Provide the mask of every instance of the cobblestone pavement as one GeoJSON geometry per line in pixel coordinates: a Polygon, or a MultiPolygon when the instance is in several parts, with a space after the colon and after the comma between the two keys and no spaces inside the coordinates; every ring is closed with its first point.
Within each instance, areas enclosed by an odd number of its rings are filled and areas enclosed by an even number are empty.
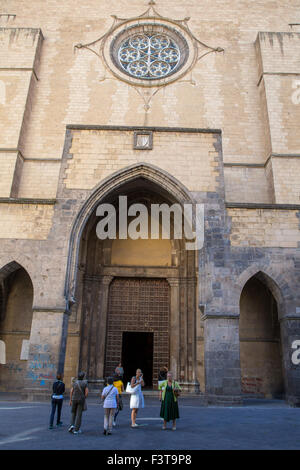
{"type": "Polygon", "coordinates": [[[103,408],[95,399],[88,401],[88,410],[83,414],[82,434],[74,435],[67,432],[70,416],[68,400],[64,402],[62,415],[63,427],[49,430],[48,425],[50,410],[50,403],[34,403],[15,401],[0,401],[0,450],[14,449],[45,450],[81,449],[100,450],[167,450],[264,449],[300,449],[300,409],[288,407],[283,401],[245,400],[244,406],[234,407],[207,407],[199,406],[197,398],[180,398],[180,415],[176,431],[172,431],[170,423],[167,431],[161,430],[162,422],[159,417],[160,403],[154,398],[145,398],[145,409],[139,411],[138,418],[139,428],[133,430],[130,426],[130,413],[128,397],[124,397],[124,409],[119,415],[117,424],[111,436],[103,436],[103,408]]]}

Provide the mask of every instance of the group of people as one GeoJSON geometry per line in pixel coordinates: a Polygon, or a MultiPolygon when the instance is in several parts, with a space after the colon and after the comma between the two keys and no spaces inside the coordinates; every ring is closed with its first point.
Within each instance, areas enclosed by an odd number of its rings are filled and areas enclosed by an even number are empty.
{"type": "MultiPolygon", "coordinates": [[[[115,370],[114,376],[108,378],[106,386],[102,389],[101,398],[103,402],[104,414],[104,426],[103,435],[109,435],[112,433],[112,429],[116,424],[116,419],[119,413],[123,408],[122,394],[124,390],[123,376],[125,371],[120,363],[115,370]]],[[[172,372],[168,370],[167,366],[163,366],[159,372],[158,382],[159,398],[161,402],[160,416],[163,420],[162,430],[166,430],[167,426],[167,422],[172,421],[172,430],[176,431],[176,421],[179,417],[178,398],[181,389],[177,381],[174,380],[172,372]]],[[[82,412],[87,409],[86,399],[88,396],[88,382],[84,379],[85,374],[80,372],[77,379],[73,382],[70,393],[71,419],[70,425],[68,431],[73,434],[77,434],[81,432],[82,412]]],[[[126,392],[130,393],[131,427],[136,428],[140,426],[136,423],[138,410],[144,407],[144,398],[142,389],[145,385],[141,369],[137,369],[136,374],[127,385],[126,392]]],[[[57,379],[53,385],[52,405],[49,429],[53,429],[54,416],[57,408],[57,426],[62,426],[61,414],[63,399],[65,388],[61,375],[57,375],[57,379]]]]}

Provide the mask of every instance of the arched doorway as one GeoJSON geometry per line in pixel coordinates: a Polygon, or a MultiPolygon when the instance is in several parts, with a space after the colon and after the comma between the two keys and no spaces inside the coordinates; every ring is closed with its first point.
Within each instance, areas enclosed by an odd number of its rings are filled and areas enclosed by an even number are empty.
{"type": "MultiPolygon", "coordinates": [[[[156,239],[122,239],[117,236],[115,240],[100,240],[97,236],[97,225],[99,221],[95,207],[82,230],[78,255],[78,265],[76,289],[76,316],[81,323],[78,367],[86,371],[91,386],[102,381],[104,377],[111,374],[120,360],[127,361],[128,374],[141,364],[131,365],[129,358],[132,351],[128,351],[128,345],[133,341],[137,348],[142,344],[147,344],[147,348],[142,348],[143,362],[148,377],[149,385],[156,386],[159,367],[165,363],[173,370],[177,378],[186,384],[195,384],[196,366],[195,350],[196,272],[195,251],[185,251],[185,240],[164,239],[160,236],[156,239]]],[[[129,208],[132,203],[146,205],[166,203],[170,205],[178,202],[165,188],[144,177],[135,177],[133,181],[126,182],[102,199],[101,203],[110,203],[118,210],[119,196],[127,196],[129,208]]],[[[132,220],[128,216],[128,224],[132,220]]]]}
{"type": "Polygon", "coordinates": [[[272,285],[272,280],[260,271],[247,281],[242,291],[240,299],[240,320],[239,324],[240,338],[240,349],[242,392],[246,395],[259,397],[274,398],[283,398],[284,394],[284,386],[282,356],[282,350],[280,332],[280,325],[278,317],[278,304],[270,288],[272,285]]]}
{"type": "Polygon", "coordinates": [[[32,320],[33,286],[30,277],[25,269],[14,261],[0,270],[0,339],[4,344],[5,355],[3,363],[0,366],[0,391],[13,391],[17,392],[23,390],[25,377],[27,372],[27,359],[32,320]]]}
{"type": "Polygon", "coordinates": [[[107,321],[107,330],[104,373],[105,377],[112,375],[117,364],[121,359],[125,372],[124,381],[130,380],[137,368],[142,369],[146,386],[151,387],[157,383],[160,365],[170,363],[170,343],[169,339],[170,331],[170,287],[166,279],[146,278],[142,277],[132,278],[116,277],[112,282],[109,291],[109,299],[107,321]]]}

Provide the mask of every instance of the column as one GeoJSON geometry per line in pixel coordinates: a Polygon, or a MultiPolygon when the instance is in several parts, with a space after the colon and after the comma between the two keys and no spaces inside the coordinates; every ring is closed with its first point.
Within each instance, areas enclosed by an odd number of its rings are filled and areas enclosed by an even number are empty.
{"type": "Polygon", "coordinates": [[[188,375],[189,387],[193,393],[194,392],[199,393],[200,386],[198,381],[197,374],[197,349],[196,345],[197,341],[197,324],[196,301],[196,292],[197,282],[195,278],[190,278],[186,280],[186,290],[188,309],[188,336],[187,340],[188,342],[187,346],[188,366],[188,375]]]}
{"type": "Polygon", "coordinates": [[[97,374],[98,379],[103,379],[104,374],[105,356],[106,339],[107,323],[108,307],[109,293],[109,288],[111,283],[113,279],[113,276],[102,276],[100,288],[102,293],[101,296],[99,312],[98,334],[97,355],[98,359],[96,368],[97,374]]]}
{"type": "Polygon", "coordinates": [[[180,280],[177,278],[168,278],[167,280],[170,286],[170,369],[173,373],[177,380],[180,380],[179,360],[180,346],[180,303],[179,288],[180,280]]]}

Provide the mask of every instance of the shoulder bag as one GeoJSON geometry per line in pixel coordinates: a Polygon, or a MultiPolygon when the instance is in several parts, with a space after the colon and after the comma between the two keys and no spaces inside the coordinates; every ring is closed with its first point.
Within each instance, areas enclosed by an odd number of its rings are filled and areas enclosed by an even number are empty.
{"type": "Polygon", "coordinates": [[[176,385],[174,380],[173,385],[174,383],[173,389],[174,387],[173,391],[176,398],[178,398],[180,395],[180,389],[175,387],[177,386],[176,385]]]}
{"type": "Polygon", "coordinates": [[[74,384],[75,385],[76,385],[81,394],[83,398],[83,411],[86,411],[87,409],[86,398],[77,380],[74,384]]]}
{"type": "Polygon", "coordinates": [[[138,387],[131,387],[131,382],[128,382],[127,384],[126,391],[127,393],[132,394],[136,394],[138,391],[138,387]]]}
{"type": "Polygon", "coordinates": [[[105,400],[109,395],[114,387],[114,385],[112,385],[110,390],[108,391],[104,397],[105,398],[102,398],[103,403],[105,400]]]}

